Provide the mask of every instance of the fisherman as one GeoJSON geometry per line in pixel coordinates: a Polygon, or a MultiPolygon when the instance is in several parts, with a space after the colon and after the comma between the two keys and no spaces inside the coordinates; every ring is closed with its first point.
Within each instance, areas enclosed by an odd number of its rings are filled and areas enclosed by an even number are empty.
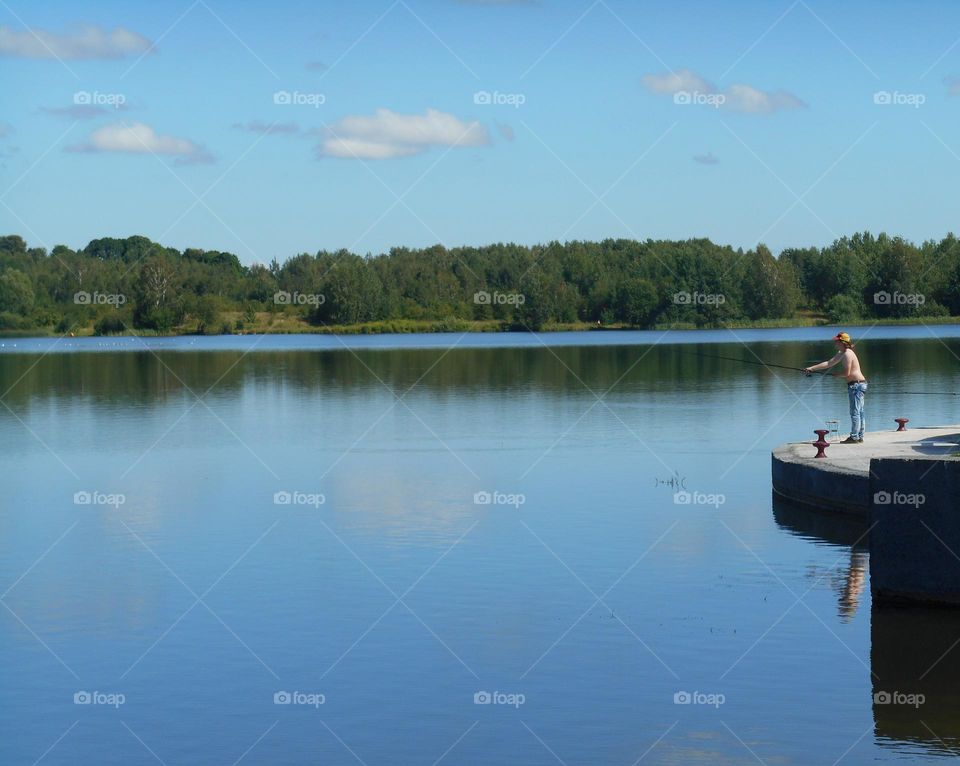
{"type": "Polygon", "coordinates": [[[851,429],[849,437],[840,443],[851,444],[859,444],[863,442],[865,425],[864,408],[865,394],[868,387],[867,381],[861,371],[859,360],[853,349],[853,344],[848,333],[840,331],[833,339],[837,350],[836,354],[828,360],[804,369],[806,374],[829,369],[842,362],[843,375],[847,381],[851,429]]]}

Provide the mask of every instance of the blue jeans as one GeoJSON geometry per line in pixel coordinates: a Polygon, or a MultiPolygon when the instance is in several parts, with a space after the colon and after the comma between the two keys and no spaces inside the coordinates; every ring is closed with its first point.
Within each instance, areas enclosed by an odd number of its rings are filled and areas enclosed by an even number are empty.
{"type": "Polygon", "coordinates": [[[865,423],[864,409],[865,395],[868,385],[865,381],[848,386],[849,409],[851,420],[851,426],[850,437],[862,440],[864,435],[865,423]]]}

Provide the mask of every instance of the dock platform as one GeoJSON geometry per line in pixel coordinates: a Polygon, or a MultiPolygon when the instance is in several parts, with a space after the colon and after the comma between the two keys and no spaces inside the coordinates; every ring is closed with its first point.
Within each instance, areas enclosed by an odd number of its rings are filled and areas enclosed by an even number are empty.
{"type": "Polygon", "coordinates": [[[779,495],[802,505],[868,517],[871,502],[870,479],[870,460],[877,458],[920,458],[941,459],[960,452],[960,425],[951,426],[868,432],[862,444],[846,444],[832,442],[827,449],[825,458],[815,459],[816,449],[812,444],[816,437],[812,433],[810,441],[789,443],[776,448],[772,454],[773,489],[779,495]]]}

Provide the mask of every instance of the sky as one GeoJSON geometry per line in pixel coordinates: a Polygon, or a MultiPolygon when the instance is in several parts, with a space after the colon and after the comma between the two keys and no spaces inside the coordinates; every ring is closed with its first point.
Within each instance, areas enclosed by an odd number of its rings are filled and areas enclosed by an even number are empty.
{"type": "Polygon", "coordinates": [[[823,0],[712,2],[627,2],[620,0],[365,0],[337,2],[185,0],[144,3],[6,0],[0,4],[0,232],[22,235],[31,246],[81,248],[94,237],[143,235],[170,247],[228,250],[248,264],[343,247],[362,254],[414,247],[630,238],[643,240],[705,237],[737,248],[822,246],[854,231],[883,231],[921,242],[956,230],[960,152],[960,4],[953,2],[827,2],[823,0]]]}

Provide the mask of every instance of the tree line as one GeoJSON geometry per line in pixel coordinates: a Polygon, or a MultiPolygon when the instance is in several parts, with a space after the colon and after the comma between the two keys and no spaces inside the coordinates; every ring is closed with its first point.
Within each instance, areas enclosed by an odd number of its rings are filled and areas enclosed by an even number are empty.
{"type": "Polygon", "coordinates": [[[96,239],[79,251],[60,245],[49,251],[29,246],[19,235],[0,237],[0,331],[61,331],[92,327],[99,334],[131,331],[222,333],[251,329],[265,313],[328,327],[403,320],[434,322],[484,321],[495,328],[529,330],[580,324],[638,327],[719,327],[731,323],[789,320],[802,312],[837,320],[960,316],[960,246],[954,235],[917,245],[898,237],[858,233],[822,248],[787,248],[776,257],[763,244],[746,251],[700,239],[668,241],[609,239],[598,242],[575,241],[532,246],[499,243],[480,247],[393,248],[387,253],[363,256],[343,250],[317,252],[245,267],[233,253],[189,248],[180,252],[140,236],[96,239]]]}

